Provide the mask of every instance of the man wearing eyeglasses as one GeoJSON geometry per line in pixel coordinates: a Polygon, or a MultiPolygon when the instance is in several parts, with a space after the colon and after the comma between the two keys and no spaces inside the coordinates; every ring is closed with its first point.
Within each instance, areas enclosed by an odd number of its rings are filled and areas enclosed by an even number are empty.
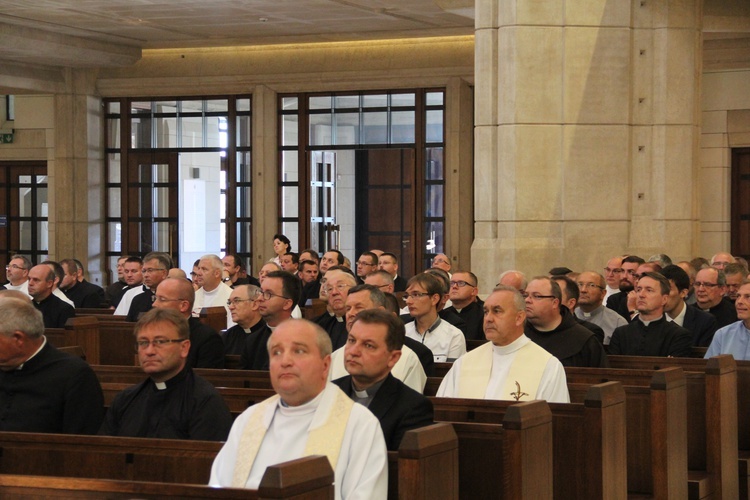
{"type": "Polygon", "coordinates": [[[28,273],[32,266],[31,261],[25,256],[16,254],[12,256],[8,265],[6,265],[6,277],[9,281],[3,287],[4,289],[21,291],[30,297],[28,290],[28,273]]]}
{"type": "Polygon", "coordinates": [[[195,298],[195,292],[190,282],[185,279],[177,278],[167,278],[160,283],[153,298],[153,308],[160,309],[169,309],[177,311],[181,316],[187,319],[190,331],[190,349],[186,364],[192,368],[224,368],[225,364],[224,351],[224,345],[219,334],[214,329],[200,321],[197,317],[192,316],[193,305],[195,298]]]}
{"type": "Polygon", "coordinates": [[[300,280],[291,274],[284,271],[269,271],[262,281],[261,286],[261,292],[256,300],[259,313],[266,325],[254,334],[247,336],[240,358],[240,368],[250,370],[269,370],[269,361],[267,343],[273,332],[278,326],[292,317],[292,313],[297,303],[300,292],[300,280]]]}
{"type": "Polygon", "coordinates": [[[621,265],[622,271],[619,286],[620,293],[614,294],[609,296],[606,302],[606,306],[619,314],[628,321],[631,321],[634,313],[634,307],[629,307],[628,302],[630,298],[631,304],[635,299],[635,295],[630,293],[634,290],[637,279],[637,271],[640,266],[645,263],[645,260],[635,255],[630,255],[624,258],[621,265]]]}
{"type": "Polygon", "coordinates": [[[356,263],[356,273],[358,284],[363,284],[367,276],[378,270],[378,256],[370,251],[367,251],[362,253],[356,263]]]}
{"type": "Polygon", "coordinates": [[[483,328],[483,302],[478,296],[478,278],[472,272],[468,271],[457,270],[453,275],[449,283],[450,287],[449,295],[452,305],[445,310],[456,313],[463,321],[465,325],[462,330],[467,340],[485,340],[483,328]]]}
{"type": "Polygon", "coordinates": [[[715,268],[708,268],[698,271],[694,285],[696,300],[695,306],[715,317],[719,328],[721,328],[737,321],[737,314],[734,306],[729,299],[725,298],[726,288],[726,278],[724,272],[715,268]]]}
{"type": "Polygon", "coordinates": [[[349,289],[357,285],[355,277],[350,273],[340,269],[330,269],[325,276],[325,284],[321,284],[321,290],[327,294],[328,302],[327,311],[313,320],[312,321],[326,330],[331,338],[332,345],[334,350],[344,346],[347,338],[347,334],[345,321],[346,309],[346,301],[349,291],[349,289]]]}
{"type": "Polygon", "coordinates": [[[597,340],[592,332],[579,324],[571,312],[561,306],[562,294],[558,283],[548,277],[540,276],[531,280],[524,293],[525,299],[526,324],[524,329],[526,336],[556,357],[565,366],[596,367],[609,367],[606,354],[601,343],[597,340]]]}
{"type": "Polygon", "coordinates": [[[440,253],[435,255],[432,261],[432,267],[435,268],[441,269],[450,275],[451,275],[451,270],[452,266],[450,260],[447,255],[443,253],[440,253]]]}
{"type": "MultiPolygon", "coordinates": [[[[579,297],[576,308],[574,312],[578,318],[595,324],[602,328],[604,335],[603,344],[608,346],[613,332],[617,327],[626,325],[628,322],[619,314],[603,305],[605,296],[606,278],[599,274],[593,271],[585,271],[579,275],[576,283],[579,289],[579,297]]],[[[609,261],[608,266],[613,261],[609,261]]]]}
{"type": "Polygon", "coordinates": [[[20,291],[4,291],[0,297],[0,385],[0,415],[0,431],[81,434],[95,434],[102,422],[104,401],[101,388],[95,373],[85,361],[59,351],[49,343],[44,335],[43,314],[33,306],[28,298],[19,298],[20,291]]]}
{"type": "MultiPolygon", "coordinates": [[[[126,314],[127,316],[127,321],[136,322],[141,314],[149,311],[152,307],[154,295],[159,284],[167,278],[169,269],[172,267],[172,261],[168,254],[157,252],[151,252],[145,256],[142,270],[143,280],[143,284],[140,290],[137,289],[132,291],[133,295],[130,299],[130,304],[126,314]]],[[[127,297],[132,292],[127,292],[115,312],[117,315],[127,297]]]]}
{"type": "MultiPolygon", "coordinates": [[[[175,310],[158,308],[147,312],[135,326],[135,346],[140,364],[148,379],[119,393],[112,402],[99,433],[103,435],[133,437],[223,441],[227,438],[232,422],[232,417],[226,404],[213,386],[203,378],[194,374],[187,360],[191,346],[190,328],[184,316],[175,310]]],[[[186,281],[188,286],[192,291],[192,285],[186,281]]]]}
{"type": "Polygon", "coordinates": [[[536,399],[566,403],[570,401],[564,369],[559,360],[524,335],[524,324],[526,316],[524,299],[516,288],[499,284],[488,297],[484,304],[484,331],[488,342],[464,355],[456,361],[441,383],[437,393],[437,397],[530,401],[536,399]]]}
{"type": "Polygon", "coordinates": [[[415,320],[405,325],[407,336],[422,343],[432,351],[435,362],[444,362],[456,359],[466,353],[466,343],[464,335],[461,330],[441,318],[438,313],[438,307],[443,297],[443,287],[438,277],[425,272],[412,277],[408,282],[405,298],[409,313],[415,320]]]}
{"type": "Polygon", "coordinates": [[[622,265],[623,257],[619,256],[615,256],[608,261],[604,270],[604,277],[606,284],[605,297],[604,295],[603,303],[605,303],[610,296],[620,292],[619,286],[623,272],[622,265]]]}
{"type": "Polygon", "coordinates": [[[236,324],[225,332],[222,337],[224,342],[224,354],[229,355],[241,355],[248,337],[258,334],[266,325],[259,312],[259,305],[257,300],[262,292],[260,288],[254,285],[237,285],[233,290],[227,303],[233,320],[236,324]]]}

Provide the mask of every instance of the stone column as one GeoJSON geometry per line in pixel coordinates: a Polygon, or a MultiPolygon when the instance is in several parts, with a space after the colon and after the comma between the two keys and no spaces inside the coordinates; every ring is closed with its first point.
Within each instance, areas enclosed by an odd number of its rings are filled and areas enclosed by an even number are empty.
{"type": "Polygon", "coordinates": [[[693,0],[647,1],[602,0],[530,2],[506,0],[476,0],[475,209],[475,239],[472,249],[473,268],[483,279],[482,291],[487,293],[502,270],[519,269],[530,275],[545,274],[552,266],[565,265],[575,270],[600,269],[610,256],[629,252],[644,256],[663,251],[675,258],[691,257],[696,245],[696,205],[693,182],[696,170],[699,111],[701,1],[693,0]]]}
{"type": "Polygon", "coordinates": [[[103,112],[100,98],[95,95],[95,73],[86,71],[65,70],[66,84],[65,92],[54,94],[54,156],[48,160],[49,192],[49,225],[50,257],[58,261],[65,258],[78,258],[88,270],[92,282],[105,286],[108,278],[104,273],[106,269],[104,254],[106,243],[104,239],[104,173],[103,112]]]}

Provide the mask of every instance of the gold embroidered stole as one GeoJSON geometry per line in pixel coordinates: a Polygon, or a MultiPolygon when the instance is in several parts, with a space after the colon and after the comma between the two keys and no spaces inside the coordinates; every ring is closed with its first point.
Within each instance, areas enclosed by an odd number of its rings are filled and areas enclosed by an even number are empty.
{"type": "MultiPolygon", "coordinates": [[[[303,456],[318,455],[326,455],[335,471],[349,417],[355,403],[342,391],[335,386],[326,388],[310,425],[307,442],[303,456]],[[320,412],[327,412],[326,416],[320,412]]],[[[256,409],[248,420],[243,431],[238,448],[237,457],[233,475],[232,487],[241,488],[245,486],[251,470],[268,428],[264,423],[264,419],[268,411],[275,411],[275,407],[279,404],[280,397],[276,395],[256,405],[256,409]]]]}
{"type": "MultiPolygon", "coordinates": [[[[540,347],[530,341],[517,351],[502,389],[500,399],[509,400],[529,401],[535,399],[542,376],[551,355],[540,347]],[[526,393],[520,397],[516,394],[519,390],[515,383],[520,385],[520,392],[526,393]]],[[[465,398],[484,399],[492,369],[493,353],[493,344],[488,342],[462,356],[459,383],[459,390],[458,397],[465,398]]]]}

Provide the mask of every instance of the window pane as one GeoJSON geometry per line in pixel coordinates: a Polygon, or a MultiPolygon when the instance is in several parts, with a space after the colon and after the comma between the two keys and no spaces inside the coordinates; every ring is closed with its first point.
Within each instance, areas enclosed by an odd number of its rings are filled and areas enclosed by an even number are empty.
{"type": "Polygon", "coordinates": [[[205,147],[226,147],[226,124],[223,117],[214,117],[205,117],[206,125],[206,136],[205,147]]]}
{"type": "Polygon", "coordinates": [[[144,114],[151,115],[151,109],[152,103],[148,101],[142,102],[131,102],[131,114],[144,114]]]}
{"type": "Polygon", "coordinates": [[[298,145],[298,115],[283,115],[282,120],[282,146],[294,146],[298,145]]]}
{"type": "Polygon", "coordinates": [[[391,143],[415,143],[415,112],[412,111],[391,112],[391,143]]]}
{"type": "Polygon", "coordinates": [[[426,113],[426,142],[431,143],[436,143],[434,142],[443,143],[443,110],[428,110],[426,113]]]}
{"type": "MultiPolygon", "coordinates": [[[[444,253],[444,222],[429,222],[425,224],[425,231],[426,251],[433,254],[440,253],[444,253]]],[[[426,269],[427,268],[431,267],[430,263],[427,263],[426,269]]]]}
{"type": "MultiPolygon", "coordinates": [[[[37,225],[37,240],[39,248],[35,249],[35,250],[47,252],[49,248],[48,245],[49,236],[48,229],[48,223],[45,219],[44,221],[40,221],[37,225]]],[[[40,262],[47,259],[46,255],[40,255],[38,261],[40,262]]]]}
{"type": "MultiPolygon", "coordinates": [[[[32,208],[32,187],[19,187],[18,190],[18,213],[20,217],[33,217],[32,208]]],[[[23,248],[29,248],[28,246],[23,248]]]]}
{"type": "Polygon", "coordinates": [[[387,112],[370,112],[368,113],[363,113],[363,131],[364,137],[362,143],[367,144],[383,144],[387,143],[387,112]]]}
{"type": "Polygon", "coordinates": [[[109,153],[108,156],[108,182],[113,183],[120,183],[121,181],[120,174],[121,170],[120,155],[119,153],[109,153]]]}
{"type": "Polygon", "coordinates": [[[443,148],[426,148],[426,161],[425,176],[427,180],[440,180],[444,178],[443,159],[443,148]]]}
{"type": "Polygon", "coordinates": [[[228,112],[228,99],[218,99],[214,100],[206,100],[206,112],[228,112]]]}
{"type": "Polygon", "coordinates": [[[120,199],[121,189],[119,188],[108,188],[108,207],[109,205],[108,213],[108,217],[119,218],[121,217],[121,197],[120,199]]]}
{"type": "Polygon", "coordinates": [[[332,116],[329,112],[324,114],[315,114],[309,116],[310,122],[310,145],[331,145],[331,124],[332,116]]]}
{"type": "Polygon", "coordinates": [[[107,119],[107,148],[120,148],[120,119],[119,118],[115,119],[107,119]]]}
{"type": "Polygon", "coordinates": [[[120,114],[120,102],[118,101],[107,102],[107,113],[115,114],[116,113],[120,114]]]}
{"type": "Polygon", "coordinates": [[[236,132],[237,136],[237,147],[251,147],[251,116],[237,116],[236,132]]]}
{"type": "Polygon", "coordinates": [[[359,96],[335,96],[335,108],[339,109],[344,108],[359,108],[359,96]]]}
{"type": "Polygon", "coordinates": [[[289,238],[292,247],[298,254],[300,250],[298,228],[299,224],[296,222],[282,222],[282,233],[289,238]]]}
{"type": "Polygon", "coordinates": [[[349,145],[358,144],[359,126],[359,113],[339,113],[335,115],[336,126],[335,145],[349,145]]]}
{"type": "Polygon", "coordinates": [[[162,217],[169,217],[169,188],[154,188],[152,192],[152,215],[143,210],[140,213],[145,216],[162,217]]]}
{"type": "Polygon", "coordinates": [[[252,178],[251,175],[251,152],[241,152],[237,154],[237,182],[251,182],[252,178]]]}
{"type": "MultiPolygon", "coordinates": [[[[226,209],[226,194],[222,191],[219,196],[219,216],[221,220],[226,220],[227,215],[226,214],[227,210],[226,209]]],[[[220,241],[224,242],[227,240],[220,237],[220,241]]],[[[221,225],[224,226],[224,224],[221,225]]]]}
{"type": "Polygon", "coordinates": [[[156,135],[156,148],[173,148],[177,147],[177,117],[161,118],[158,117],[154,119],[157,128],[156,135]]]}
{"type": "Polygon", "coordinates": [[[444,92],[430,92],[426,94],[426,105],[430,106],[433,105],[443,105],[444,99],[444,92]]]}
{"type": "Polygon", "coordinates": [[[298,207],[299,198],[298,197],[298,188],[296,187],[282,186],[282,207],[281,216],[285,218],[292,217],[298,217],[299,212],[298,207]]]}
{"type": "Polygon", "coordinates": [[[332,101],[331,96],[314,96],[309,98],[309,109],[313,110],[316,109],[331,109],[332,105],[331,104],[332,101]]]}
{"type": "Polygon", "coordinates": [[[48,208],[47,200],[48,188],[44,187],[37,187],[36,190],[37,197],[36,202],[36,217],[48,217],[47,206],[48,208]]]}
{"type": "Polygon", "coordinates": [[[443,217],[444,197],[443,199],[444,185],[427,185],[425,188],[425,217],[443,217]]]}
{"type": "Polygon", "coordinates": [[[248,98],[244,98],[242,99],[237,99],[236,102],[236,108],[237,112],[247,112],[251,110],[251,105],[250,107],[251,100],[248,98]]]}
{"type": "Polygon", "coordinates": [[[143,116],[139,117],[131,118],[131,146],[134,148],[152,148],[152,140],[151,136],[152,130],[151,126],[152,122],[151,118],[148,116],[143,116]]]}
{"type": "MultiPolygon", "coordinates": [[[[249,252],[251,249],[251,237],[252,239],[251,230],[251,222],[242,222],[236,223],[237,252],[249,252]]],[[[252,274],[252,269],[248,267],[248,274],[252,274]]],[[[250,259],[244,259],[249,265],[250,263],[250,259]]]]}
{"type": "Polygon", "coordinates": [[[108,247],[109,251],[116,252],[120,252],[122,244],[122,227],[120,222],[109,222],[108,225],[108,230],[109,238],[108,247]]]}
{"type": "Polygon", "coordinates": [[[362,103],[363,107],[387,107],[387,95],[383,94],[382,95],[364,95],[362,99],[362,103]]]}
{"type": "Polygon", "coordinates": [[[298,151],[282,151],[282,175],[281,182],[294,182],[298,181],[298,173],[299,169],[298,156],[298,151]]]}
{"type": "Polygon", "coordinates": [[[282,99],[282,109],[285,110],[298,110],[298,98],[296,97],[285,97],[283,98],[282,99]]]}
{"type": "Polygon", "coordinates": [[[141,225],[144,227],[144,231],[149,231],[152,233],[153,241],[153,251],[169,252],[169,222],[157,222],[152,225],[141,225]]]}
{"type": "Polygon", "coordinates": [[[153,108],[155,113],[168,113],[172,114],[177,113],[177,101],[155,101],[153,104],[153,108]]]}
{"type": "Polygon", "coordinates": [[[252,189],[249,187],[238,187],[236,193],[237,194],[236,199],[237,203],[236,210],[236,217],[249,217],[251,214],[251,195],[252,189]]]}
{"type": "Polygon", "coordinates": [[[408,93],[406,94],[392,94],[391,99],[391,106],[406,106],[415,107],[415,93],[408,93]]]}
{"type": "Polygon", "coordinates": [[[196,100],[198,101],[182,100],[181,103],[181,111],[184,113],[194,113],[203,111],[203,105],[204,101],[196,100]]]}
{"type": "Polygon", "coordinates": [[[203,122],[202,117],[181,117],[182,135],[182,140],[181,147],[186,148],[196,148],[203,147],[203,132],[202,128],[203,122]]]}

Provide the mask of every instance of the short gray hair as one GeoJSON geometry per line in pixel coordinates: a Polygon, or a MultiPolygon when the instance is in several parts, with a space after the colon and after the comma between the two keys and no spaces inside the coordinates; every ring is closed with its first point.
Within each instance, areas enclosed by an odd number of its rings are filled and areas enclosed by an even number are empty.
{"type": "Polygon", "coordinates": [[[520,291],[513,287],[508,285],[498,285],[493,289],[492,293],[505,291],[510,292],[513,296],[513,303],[515,308],[519,311],[525,311],[525,300],[523,296],[520,291]]]}
{"type": "Polygon", "coordinates": [[[221,259],[217,255],[213,254],[206,254],[201,257],[200,260],[208,260],[210,263],[212,268],[216,270],[223,271],[223,263],[221,259]]]}
{"type": "Polygon", "coordinates": [[[0,296],[0,333],[1,335],[9,336],[16,331],[21,331],[28,337],[32,339],[41,338],[44,333],[44,323],[42,313],[34,307],[30,301],[26,302],[18,298],[5,296],[0,296]]]}

